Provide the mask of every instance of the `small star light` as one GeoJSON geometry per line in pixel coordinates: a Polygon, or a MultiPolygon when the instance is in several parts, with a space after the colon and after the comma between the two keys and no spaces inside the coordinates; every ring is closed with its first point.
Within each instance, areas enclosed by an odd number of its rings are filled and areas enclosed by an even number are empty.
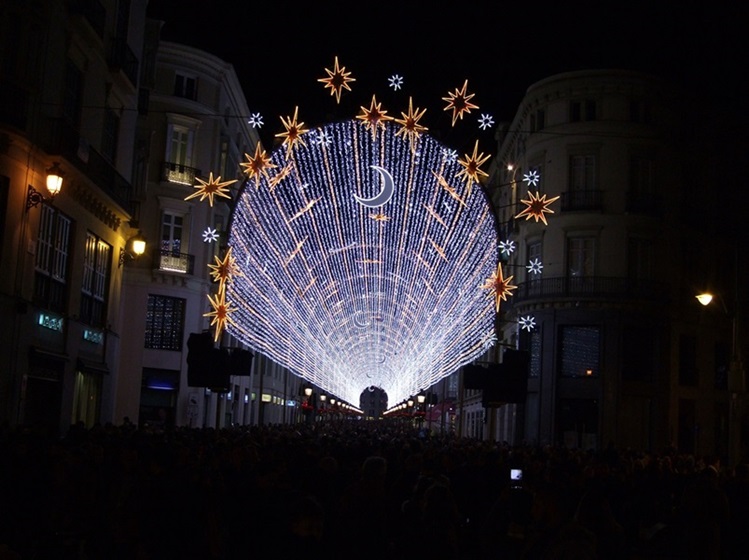
{"type": "Polygon", "coordinates": [[[466,153],[464,156],[465,160],[458,160],[458,163],[464,168],[456,174],[456,177],[463,177],[463,181],[470,185],[471,181],[479,183],[479,176],[488,177],[487,173],[480,169],[480,166],[486,162],[491,157],[490,155],[478,154],[478,140],[476,140],[474,148],[473,155],[469,157],[466,153]]]}
{"type": "Polygon", "coordinates": [[[213,298],[209,293],[207,296],[213,310],[207,313],[202,316],[212,318],[210,326],[216,326],[214,336],[214,342],[218,341],[223,330],[227,323],[233,323],[229,315],[237,310],[226,303],[224,290],[220,290],[213,298]]]}
{"type": "Polygon", "coordinates": [[[521,328],[526,330],[529,332],[535,328],[535,318],[529,315],[519,319],[519,324],[521,328]]]}
{"type": "Polygon", "coordinates": [[[372,131],[373,140],[376,138],[377,129],[380,128],[384,130],[386,121],[394,120],[394,118],[387,115],[387,111],[381,110],[381,104],[376,101],[375,95],[373,95],[369,110],[362,106],[362,113],[355,117],[363,122],[361,124],[372,131]]]}
{"type": "Polygon", "coordinates": [[[348,83],[356,80],[350,77],[351,72],[346,72],[344,67],[339,67],[338,57],[336,55],[334,62],[334,68],[332,71],[326,68],[325,70],[328,74],[328,78],[321,78],[317,81],[325,84],[325,88],[331,89],[331,95],[336,95],[336,102],[340,104],[340,98],[343,87],[348,91],[352,91],[348,83]]]}
{"type": "Polygon", "coordinates": [[[442,154],[445,159],[450,162],[453,162],[457,160],[459,156],[456,150],[448,148],[442,148],[442,154]]]}
{"type": "Polygon", "coordinates": [[[412,98],[409,96],[409,106],[408,113],[401,112],[403,119],[394,119],[394,121],[402,126],[396,133],[396,137],[402,135],[410,141],[410,146],[412,151],[414,150],[416,141],[421,133],[427,131],[427,127],[420,125],[419,121],[425,113],[426,109],[420,110],[418,107],[415,111],[413,108],[412,98]]]}
{"type": "Polygon", "coordinates": [[[529,186],[537,186],[540,178],[539,174],[536,170],[532,170],[525,174],[524,173],[523,181],[529,186]]]}
{"type": "Polygon", "coordinates": [[[470,113],[471,109],[478,109],[478,106],[469,102],[476,94],[467,94],[466,90],[468,82],[466,79],[463,86],[460,90],[456,88],[454,93],[448,93],[448,97],[441,98],[448,103],[444,109],[446,111],[453,110],[452,121],[452,126],[454,126],[457,119],[459,118],[462,120],[464,113],[470,113]]]}
{"type": "Polygon", "coordinates": [[[530,260],[528,265],[526,267],[528,271],[534,274],[540,274],[543,268],[542,264],[538,258],[530,260]]]}
{"type": "Polygon", "coordinates": [[[201,184],[194,186],[197,191],[183,199],[188,200],[200,196],[200,202],[208,198],[210,206],[213,206],[214,200],[214,196],[219,196],[230,199],[229,191],[226,187],[238,181],[237,179],[223,182],[220,181],[221,177],[219,176],[214,179],[211,171],[209,174],[208,182],[196,177],[196,180],[201,184]]]}
{"type": "Polygon", "coordinates": [[[315,143],[320,146],[329,146],[332,144],[333,140],[332,136],[323,130],[319,130],[314,138],[315,143]]]}
{"type": "Polygon", "coordinates": [[[479,127],[481,130],[485,130],[490,127],[494,125],[494,120],[492,116],[488,114],[482,114],[479,120],[479,127]]]}
{"type": "Polygon", "coordinates": [[[396,74],[395,74],[389,78],[389,85],[394,91],[400,90],[403,84],[403,79],[400,75],[396,74]]]}
{"type": "Polygon", "coordinates": [[[481,287],[490,291],[490,297],[494,296],[495,302],[495,308],[497,313],[499,313],[501,301],[506,301],[507,296],[512,294],[511,292],[518,287],[510,284],[514,276],[510,276],[505,279],[502,272],[501,263],[498,263],[496,271],[489,277],[481,287]]]}
{"type": "Polygon", "coordinates": [[[529,192],[529,200],[522,199],[521,202],[527,206],[524,210],[515,217],[516,219],[525,216],[527,220],[534,218],[536,222],[541,221],[546,225],[548,225],[546,218],[545,213],[555,213],[547,207],[559,198],[559,196],[546,200],[546,194],[540,195],[540,193],[532,194],[534,193],[529,192]]]}
{"type": "Polygon", "coordinates": [[[218,240],[219,236],[216,229],[209,227],[207,227],[203,233],[203,239],[205,243],[209,243],[214,242],[218,240]]]}
{"type": "Polygon", "coordinates": [[[248,121],[248,124],[252,125],[253,128],[260,128],[263,126],[264,122],[263,121],[263,117],[259,114],[261,113],[253,113],[248,121]]]}
{"type": "Polygon", "coordinates": [[[298,143],[301,145],[306,146],[306,144],[302,138],[302,135],[309,131],[303,127],[304,123],[303,122],[297,123],[298,107],[295,107],[293,119],[287,116],[287,120],[280,116],[281,121],[286,130],[284,132],[274,135],[278,138],[284,138],[282,145],[286,145],[287,149],[287,157],[290,153],[292,148],[298,143]]]}
{"type": "Polygon", "coordinates": [[[267,154],[262,148],[260,143],[258,141],[256,148],[254,157],[251,157],[247,154],[244,155],[248,162],[241,162],[239,166],[243,167],[249,178],[255,178],[255,182],[256,190],[259,186],[259,183],[262,175],[269,180],[269,169],[276,168],[277,166],[271,162],[271,158],[267,154]]]}
{"type": "Polygon", "coordinates": [[[232,250],[229,246],[224,256],[223,260],[216,256],[215,259],[216,264],[209,264],[210,274],[214,282],[219,282],[219,292],[225,291],[226,284],[233,275],[241,275],[241,272],[237,265],[236,260],[232,255],[232,250]]]}
{"type": "Polygon", "coordinates": [[[504,241],[500,241],[499,246],[500,250],[504,255],[509,256],[514,252],[515,248],[515,242],[511,240],[504,241]]]}

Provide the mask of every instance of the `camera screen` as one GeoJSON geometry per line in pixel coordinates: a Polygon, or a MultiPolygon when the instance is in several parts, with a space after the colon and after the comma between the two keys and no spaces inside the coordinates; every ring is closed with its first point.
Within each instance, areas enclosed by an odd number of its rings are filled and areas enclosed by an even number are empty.
{"type": "Polygon", "coordinates": [[[522,480],[522,469],[511,469],[510,474],[510,479],[514,481],[518,481],[522,480]]]}

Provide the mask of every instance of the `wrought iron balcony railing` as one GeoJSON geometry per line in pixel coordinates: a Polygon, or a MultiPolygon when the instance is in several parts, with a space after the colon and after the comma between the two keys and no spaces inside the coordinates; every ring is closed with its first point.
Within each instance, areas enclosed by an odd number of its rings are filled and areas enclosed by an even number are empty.
{"type": "Polygon", "coordinates": [[[180,184],[192,186],[195,184],[195,178],[201,175],[201,170],[176,163],[170,162],[163,162],[162,174],[161,179],[163,181],[180,184]]]}
{"type": "Polygon", "coordinates": [[[164,250],[157,252],[155,265],[158,270],[162,271],[173,272],[192,275],[194,271],[194,255],[164,250]]]}

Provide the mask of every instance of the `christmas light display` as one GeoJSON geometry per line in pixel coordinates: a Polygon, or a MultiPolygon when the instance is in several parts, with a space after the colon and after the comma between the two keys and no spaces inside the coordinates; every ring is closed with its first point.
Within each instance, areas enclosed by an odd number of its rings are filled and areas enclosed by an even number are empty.
{"type": "MultiPolygon", "coordinates": [[[[419,111],[410,109],[399,122],[390,121],[372,96],[372,106],[361,117],[305,131],[305,142],[285,143],[268,157],[260,149],[243,165],[252,179],[236,201],[228,241],[232,254],[213,267],[215,279],[225,286],[211,303],[211,317],[237,339],[338,398],[356,403],[365,387],[381,386],[395,403],[430,386],[483,354],[496,340],[494,324],[498,303],[512,288],[508,278],[500,291],[496,281],[499,245],[494,216],[484,188],[477,188],[483,154],[460,159],[417,126],[419,111]],[[233,265],[240,270],[226,276],[233,265]]],[[[336,95],[347,82],[332,80],[343,73],[337,62],[328,84],[336,95]]]]}

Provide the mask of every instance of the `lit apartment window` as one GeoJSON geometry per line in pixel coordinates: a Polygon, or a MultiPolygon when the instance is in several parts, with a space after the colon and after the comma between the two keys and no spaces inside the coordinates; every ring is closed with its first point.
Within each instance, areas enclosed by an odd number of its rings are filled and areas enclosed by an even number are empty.
{"type": "Polygon", "coordinates": [[[178,74],[175,75],[174,93],[175,96],[182,97],[187,99],[196,100],[197,96],[197,82],[196,78],[178,74]]]}
{"type": "Polygon", "coordinates": [[[80,318],[82,322],[95,326],[105,326],[105,321],[111,254],[111,246],[88,231],[84,253],[84,265],[81,289],[81,299],[80,318]]]}
{"type": "Polygon", "coordinates": [[[150,294],[148,300],[145,331],[145,348],[167,350],[181,351],[183,347],[183,337],[186,299],[150,294]]]}
{"type": "Polygon", "coordinates": [[[600,373],[600,365],[599,361],[600,351],[600,335],[599,328],[595,326],[561,326],[560,338],[559,372],[561,377],[597,377],[600,373]]]}
{"type": "Polygon", "coordinates": [[[66,286],[68,270],[69,244],[72,221],[51,205],[41,204],[40,211],[39,231],[36,246],[34,300],[39,304],[53,311],[64,312],[66,300],[66,286]]]}

